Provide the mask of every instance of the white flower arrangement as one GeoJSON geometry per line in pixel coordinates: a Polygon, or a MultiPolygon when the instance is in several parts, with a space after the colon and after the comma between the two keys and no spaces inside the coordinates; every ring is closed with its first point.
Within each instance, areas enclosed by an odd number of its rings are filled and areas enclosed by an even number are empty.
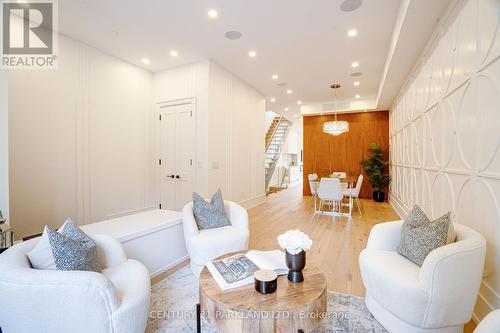
{"type": "Polygon", "coordinates": [[[307,234],[304,233],[299,230],[289,230],[284,233],[278,236],[277,240],[280,247],[288,252],[293,255],[299,253],[302,251],[306,251],[310,249],[312,245],[312,241],[307,234]]]}

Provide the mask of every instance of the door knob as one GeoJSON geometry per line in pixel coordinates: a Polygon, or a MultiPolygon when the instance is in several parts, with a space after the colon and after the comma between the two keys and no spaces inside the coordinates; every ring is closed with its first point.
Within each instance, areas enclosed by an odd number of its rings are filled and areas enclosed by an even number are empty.
{"type": "Polygon", "coordinates": [[[180,179],[181,177],[178,175],[175,176],[176,179],[180,179]]]}
{"type": "Polygon", "coordinates": [[[171,175],[166,176],[172,178],[176,177],[172,174],[173,175],[171,175]]]}

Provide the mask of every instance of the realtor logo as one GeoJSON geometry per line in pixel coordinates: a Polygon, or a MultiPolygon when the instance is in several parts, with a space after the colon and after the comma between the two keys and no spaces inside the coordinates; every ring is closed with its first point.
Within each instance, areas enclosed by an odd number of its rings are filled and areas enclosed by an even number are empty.
{"type": "Polygon", "coordinates": [[[46,0],[45,1],[33,0],[28,2],[3,0],[2,3],[2,51],[1,68],[55,68],[57,59],[55,52],[57,41],[56,25],[57,21],[56,12],[57,5],[54,1],[46,0]]]}

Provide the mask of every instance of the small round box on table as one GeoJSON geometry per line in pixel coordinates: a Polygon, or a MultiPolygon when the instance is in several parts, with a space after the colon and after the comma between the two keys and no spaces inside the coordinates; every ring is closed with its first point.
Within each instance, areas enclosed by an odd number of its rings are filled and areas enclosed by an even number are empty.
{"type": "MultiPolygon", "coordinates": [[[[253,283],[245,286],[228,290],[221,290],[209,271],[205,266],[200,275],[200,302],[199,309],[203,317],[221,333],[287,332],[308,332],[319,325],[320,320],[326,314],[327,300],[327,286],[325,276],[313,265],[308,263],[303,272],[305,281],[298,283],[293,283],[287,280],[287,275],[279,276],[277,290],[271,294],[261,294],[256,291],[253,283]]],[[[220,259],[237,253],[232,253],[216,259],[220,259]]]]}

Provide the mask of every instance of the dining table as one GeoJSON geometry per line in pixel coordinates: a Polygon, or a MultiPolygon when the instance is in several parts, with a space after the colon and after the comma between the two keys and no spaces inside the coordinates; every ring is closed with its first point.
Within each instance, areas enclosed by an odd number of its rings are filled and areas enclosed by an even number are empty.
{"type": "Polygon", "coordinates": [[[347,188],[354,188],[357,181],[357,177],[352,176],[348,176],[344,178],[337,178],[339,179],[341,183],[347,184],[347,188]]]}
{"type": "MultiPolygon", "coordinates": [[[[337,178],[340,180],[342,187],[343,190],[349,189],[353,189],[355,186],[357,181],[357,177],[353,176],[347,175],[347,177],[321,177],[324,178],[337,178]]],[[[340,212],[341,213],[333,212],[325,212],[320,210],[316,210],[316,207],[315,209],[315,213],[320,213],[329,215],[342,216],[351,217],[352,215],[352,197],[350,194],[348,197],[349,203],[342,203],[342,206],[346,206],[350,208],[349,209],[348,213],[344,213],[340,212]]],[[[320,181],[317,180],[313,181],[317,190],[318,190],[320,181]]]]}

